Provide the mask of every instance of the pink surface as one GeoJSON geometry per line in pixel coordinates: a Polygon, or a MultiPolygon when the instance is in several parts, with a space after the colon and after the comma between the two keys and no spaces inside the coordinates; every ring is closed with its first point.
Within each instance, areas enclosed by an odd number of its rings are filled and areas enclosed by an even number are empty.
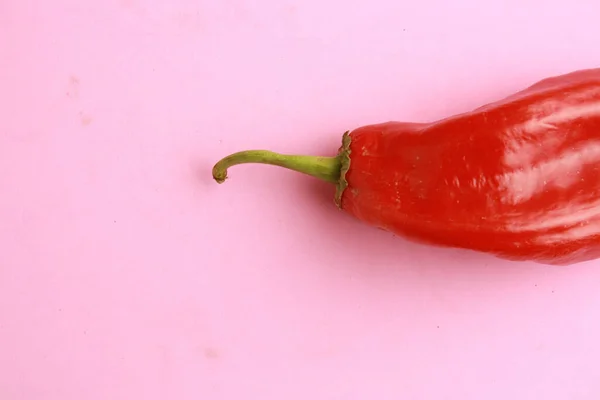
{"type": "Polygon", "coordinates": [[[429,120],[467,110],[510,93],[546,76],[600,65],[598,2],[496,1],[261,1],[160,0],[56,1],[5,0],[0,3],[0,392],[1,400],[307,399],[596,400],[600,398],[600,261],[563,268],[503,262],[490,257],[414,245],[356,222],[334,208],[331,188],[306,177],[276,168],[253,166],[233,168],[226,184],[218,186],[210,178],[212,163],[229,152],[250,148],[321,154],[336,151],[343,131],[364,124],[389,120],[429,120]]]}

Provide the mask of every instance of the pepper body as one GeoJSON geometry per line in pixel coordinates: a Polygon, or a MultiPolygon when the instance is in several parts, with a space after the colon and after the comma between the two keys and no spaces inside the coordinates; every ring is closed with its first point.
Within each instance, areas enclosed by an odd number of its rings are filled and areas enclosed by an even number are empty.
{"type": "Polygon", "coordinates": [[[391,122],[361,127],[349,133],[349,142],[343,152],[349,164],[343,178],[347,184],[339,200],[340,207],[356,218],[414,241],[491,253],[499,257],[514,260],[530,260],[549,264],[564,265],[600,257],[600,69],[579,71],[543,80],[516,94],[466,113],[431,123],[413,123],[391,122]]]}
{"type": "Polygon", "coordinates": [[[213,176],[219,184],[227,178],[227,167],[248,162],[255,162],[282,166],[338,185],[334,201],[342,210],[366,223],[395,233],[409,240],[438,246],[460,248],[489,253],[501,258],[558,265],[567,265],[600,257],[600,69],[587,69],[548,78],[505,98],[465,113],[429,123],[403,122],[395,121],[364,126],[346,133],[336,157],[283,155],[263,150],[252,150],[231,155],[218,162],[213,169],[213,176]]]}

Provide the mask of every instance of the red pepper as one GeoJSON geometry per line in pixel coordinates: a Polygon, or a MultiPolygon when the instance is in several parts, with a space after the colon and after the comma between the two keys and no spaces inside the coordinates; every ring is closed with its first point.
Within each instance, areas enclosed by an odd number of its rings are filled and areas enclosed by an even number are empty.
{"type": "Polygon", "coordinates": [[[600,257],[600,69],[588,69],[544,79],[508,97],[465,113],[429,123],[389,122],[364,126],[345,133],[337,155],[332,157],[286,155],[260,150],[235,153],[219,161],[213,169],[213,177],[220,184],[227,178],[227,167],[243,163],[261,163],[281,166],[334,183],[337,187],[335,202],[340,209],[370,225],[382,228],[410,240],[437,246],[460,248],[489,253],[501,258],[557,265],[567,265],[600,257]]]}

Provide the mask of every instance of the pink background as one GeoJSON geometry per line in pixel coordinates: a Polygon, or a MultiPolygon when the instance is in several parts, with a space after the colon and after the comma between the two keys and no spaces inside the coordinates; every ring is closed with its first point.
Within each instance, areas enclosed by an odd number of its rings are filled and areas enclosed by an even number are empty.
{"type": "Polygon", "coordinates": [[[563,268],[503,262],[490,257],[415,245],[359,223],[334,208],[330,186],[275,167],[251,166],[232,168],[227,184],[216,185],[209,174],[213,163],[226,154],[248,148],[327,155],[337,150],[343,130],[390,119],[427,121],[470,109],[518,90],[544,77],[600,64],[598,1],[385,1],[113,0],[90,2],[75,0],[2,0],[0,4],[0,396],[2,400],[306,399],[597,400],[600,396],[600,261],[563,268]]]}

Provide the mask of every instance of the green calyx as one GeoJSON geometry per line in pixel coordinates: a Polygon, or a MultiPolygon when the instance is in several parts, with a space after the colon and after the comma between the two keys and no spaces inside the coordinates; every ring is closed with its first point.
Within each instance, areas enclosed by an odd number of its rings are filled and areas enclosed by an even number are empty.
{"type": "Polygon", "coordinates": [[[249,163],[273,165],[281,167],[311,176],[326,182],[332,183],[336,185],[335,203],[340,209],[342,195],[348,184],[346,180],[346,174],[350,166],[350,137],[349,132],[345,132],[343,136],[342,143],[337,155],[332,157],[328,157],[301,155],[282,154],[266,150],[251,150],[236,152],[222,159],[215,164],[212,170],[213,179],[218,183],[223,183],[228,177],[227,172],[228,168],[236,165],[249,163]]]}

